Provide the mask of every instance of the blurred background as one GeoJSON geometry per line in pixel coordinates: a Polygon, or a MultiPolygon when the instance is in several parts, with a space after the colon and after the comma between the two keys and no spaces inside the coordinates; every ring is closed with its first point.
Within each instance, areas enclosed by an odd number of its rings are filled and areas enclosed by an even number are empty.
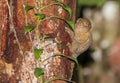
{"type": "Polygon", "coordinates": [[[81,77],[80,78],[80,82],[78,83],[120,83],[120,0],[77,0],[77,18],[87,18],[91,21],[92,27],[91,31],[93,38],[93,42],[90,48],[84,53],[78,57],[79,62],[82,67],[80,70],[80,76],[83,76],[81,77]]]}

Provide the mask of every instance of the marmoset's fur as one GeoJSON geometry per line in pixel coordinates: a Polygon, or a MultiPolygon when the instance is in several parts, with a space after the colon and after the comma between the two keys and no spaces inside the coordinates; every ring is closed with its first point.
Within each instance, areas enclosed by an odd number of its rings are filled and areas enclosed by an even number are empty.
{"type": "Polygon", "coordinates": [[[73,55],[76,57],[80,55],[82,53],[88,49],[92,42],[92,37],[90,32],[91,26],[91,24],[89,20],[84,18],[79,18],[81,19],[78,19],[75,25],[74,38],[73,36],[72,49],[73,55]]]}

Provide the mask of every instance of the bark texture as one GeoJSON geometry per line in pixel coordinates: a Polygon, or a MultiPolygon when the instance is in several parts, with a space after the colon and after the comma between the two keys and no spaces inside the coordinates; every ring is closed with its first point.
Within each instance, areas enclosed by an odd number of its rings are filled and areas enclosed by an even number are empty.
{"type": "MultiPolygon", "coordinates": [[[[37,23],[35,15],[33,10],[30,10],[26,16],[24,10],[24,5],[29,5],[38,8],[38,0],[23,0],[23,3],[22,0],[8,0],[11,10],[12,18],[12,22],[11,21],[7,4],[4,0],[0,0],[0,83],[36,83],[37,81],[36,77],[34,75],[34,67],[35,69],[37,63],[35,62],[33,50],[36,48],[43,47],[43,52],[39,61],[41,61],[51,56],[55,53],[59,53],[64,54],[67,56],[72,56],[72,54],[68,45],[72,43],[72,39],[67,30],[71,31],[71,30],[67,24],[63,21],[59,19],[53,18],[48,19],[44,21],[43,20],[41,24],[39,27],[39,37],[46,35],[50,37],[41,43],[37,42],[37,39],[34,31],[27,35],[24,34],[24,28],[26,24],[26,18],[29,25],[36,25],[37,23]],[[15,34],[11,24],[13,23],[14,28],[16,32],[16,34],[15,34]],[[56,40],[62,42],[59,44],[55,42],[56,40]],[[19,52],[23,51],[23,55],[19,52]],[[18,39],[18,41],[17,42],[16,35],[18,39]],[[18,42],[20,44],[20,48],[18,44],[18,42]]],[[[49,80],[53,78],[60,78],[71,79],[72,73],[73,68],[74,66],[73,62],[64,57],[57,56],[52,58],[48,60],[43,64],[42,65],[43,68],[45,68],[44,80],[49,80]]],[[[64,10],[61,6],[57,5],[53,5],[48,7],[43,10],[41,10],[41,13],[46,15],[47,17],[56,15],[64,19],[71,20],[75,21],[75,8],[76,1],[74,0],[62,0],[63,3],[70,6],[73,10],[72,19],[70,19],[68,12],[64,10]]],[[[42,6],[48,5],[54,1],[55,0],[43,0],[42,6]]],[[[53,82],[51,83],[65,83],[65,82],[58,80],[53,82]]]]}

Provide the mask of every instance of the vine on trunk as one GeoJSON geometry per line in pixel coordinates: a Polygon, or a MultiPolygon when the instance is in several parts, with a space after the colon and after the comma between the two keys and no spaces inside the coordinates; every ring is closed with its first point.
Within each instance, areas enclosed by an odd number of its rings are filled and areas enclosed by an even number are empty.
{"type": "MultiPolygon", "coordinates": [[[[68,20],[65,19],[55,15],[54,16],[50,16],[48,17],[44,14],[40,13],[40,11],[46,9],[44,8],[48,8],[53,5],[58,5],[62,7],[62,8],[68,12],[70,19],[72,15],[72,10],[69,6],[64,4],[61,0],[56,0],[51,3],[47,5],[42,7],[42,4],[43,0],[39,0],[38,5],[39,3],[39,7],[38,8],[28,5],[24,5],[24,1],[22,0],[21,1],[24,9],[25,17],[25,22],[26,26],[24,27],[24,31],[25,35],[29,34],[29,37],[31,42],[33,41],[30,34],[32,30],[33,31],[34,30],[36,35],[37,41],[37,42],[41,43],[39,42],[44,42],[45,38],[46,39],[50,37],[43,34],[44,35],[40,37],[39,34],[39,27],[41,24],[41,22],[47,20],[51,18],[59,19],[63,21],[70,26],[70,28],[73,32],[75,28],[74,26],[74,23],[72,21],[68,20]],[[34,14],[37,20],[36,25],[28,25],[27,16],[27,15],[30,10],[33,10],[34,12],[34,14]]],[[[34,48],[34,55],[36,63],[36,68],[34,70],[34,74],[36,77],[38,81],[38,82],[43,83],[42,77],[43,77],[45,70],[45,69],[41,67],[42,64],[49,59],[53,57],[59,56],[64,57],[74,62],[76,62],[74,63],[78,66],[76,67],[79,67],[79,65],[76,57],[73,57],[67,56],[63,54],[53,54],[53,56],[51,56],[42,61],[39,61],[40,58],[42,53],[43,53],[43,49],[44,51],[43,47],[38,47],[40,48],[34,48]]],[[[9,4],[7,0],[6,1],[7,5],[8,5],[10,20],[11,24],[11,28],[13,31],[18,45],[20,50],[21,55],[24,56],[24,54],[22,50],[21,46],[17,37],[13,22],[12,17],[13,19],[12,15],[12,11],[9,4]]],[[[60,80],[71,83],[76,83],[67,79],[59,78],[53,78],[49,80],[44,82],[45,83],[50,83],[51,81],[60,80]]],[[[56,43],[59,42],[61,41],[57,41],[56,39],[56,43]]]]}

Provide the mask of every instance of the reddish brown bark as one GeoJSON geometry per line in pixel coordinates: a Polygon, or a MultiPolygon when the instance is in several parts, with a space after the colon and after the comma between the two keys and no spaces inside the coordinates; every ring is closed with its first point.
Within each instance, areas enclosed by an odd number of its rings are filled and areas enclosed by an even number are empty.
{"type": "Polygon", "coordinates": [[[4,51],[5,51],[6,47],[6,43],[7,39],[6,40],[8,28],[8,9],[6,4],[4,0],[1,0],[0,3],[0,13],[1,11],[0,16],[0,59],[1,57],[2,56],[4,51]]]}
{"type": "MultiPolygon", "coordinates": [[[[9,18],[7,4],[6,6],[5,0],[0,0],[0,12],[3,12],[1,13],[0,14],[0,18],[2,21],[0,20],[0,27],[3,27],[1,28],[0,29],[0,56],[1,60],[0,61],[0,65],[2,65],[4,66],[0,67],[0,81],[1,79],[2,83],[5,83],[9,81],[9,83],[17,83],[20,79],[21,81],[20,76],[21,72],[20,71],[22,63],[22,59],[25,57],[22,57],[19,51],[21,51],[20,50],[16,41],[15,34],[10,28],[10,20],[9,18]],[[7,68],[8,65],[12,65],[12,69],[14,70],[14,74],[9,75],[6,73],[1,73],[3,72],[2,67],[7,68]],[[5,65],[3,65],[4,63],[5,65]]],[[[70,36],[66,30],[65,27],[69,28],[69,26],[63,21],[59,19],[53,18],[47,20],[42,22],[42,23],[39,27],[39,36],[46,35],[47,35],[54,40],[56,39],[61,42],[62,47],[59,47],[59,44],[58,47],[60,53],[64,54],[67,56],[72,56],[72,52],[71,54],[70,49],[68,46],[68,42],[70,45],[72,42],[72,40],[70,36]]],[[[16,29],[18,39],[25,56],[27,56],[27,51],[31,51],[32,49],[33,44],[31,43],[29,38],[27,34],[26,36],[24,33],[25,19],[25,15],[23,7],[23,5],[21,2],[21,0],[10,0],[9,3],[13,12],[13,20],[15,31],[16,29]]],[[[46,71],[49,70],[48,75],[45,74],[44,77],[45,75],[44,79],[47,80],[53,77],[61,78],[70,79],[72,75],[73,66],[73,62],[64,57],[55,57],[52,62],[48,63],[50,65],[49,69],[46,69],[46,71]],[[58,61],[59,60],[61,61],[58,61]]],[[[60,7],[59,5],[54,5],[41,11],[41,13],[45,14],[47,17],[56,15],[64,19],[71,20],[75,21],[75,4],[76,4],[75,0],[64,0],[63,3],[70,6],[73,10],[72,19],[70,19],[68,12],[66,12],[63,8],[62,11],[59,11],[60,7]]],[[[30,10],[27,15],[28,19],[28,24],[31,25],[36,25],[36,19],[33,10],[30,10]]],[[[23,0],[26,6],[27,5],[33,6],[37,7],[37,3],[35,1],[37,0],[23,0]]],[[[49,5],[47,4],[53,3],[51,2],[55,0],[43,0],[43,2],[42,6],[49,5]]],[[[31,33],[32,40],[34,41],[35,32],[33,30],[31,33]]],[[[54,83],[64,83],[64,82],[57,80],[59,81],[55,81],[54,83]]]]}

